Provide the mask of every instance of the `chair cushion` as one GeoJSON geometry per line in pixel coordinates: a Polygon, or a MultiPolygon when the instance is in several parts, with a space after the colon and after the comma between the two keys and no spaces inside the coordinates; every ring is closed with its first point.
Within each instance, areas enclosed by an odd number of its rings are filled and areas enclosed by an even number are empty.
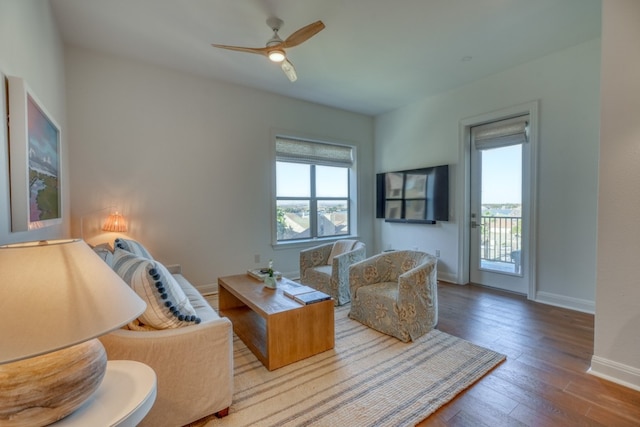
{"type": "Polygon", "coordinates": [[[116,246],[114,253],[113,269],[147,304],[146,310],[137,318],[141,323],[156,329],[164,329],[175,328],[201,322],[195,311],[181,287],[163,265],[156,261],[138,256],[116,246]]]}
{"type": "Polygon", "coordinates": [[[322,265],[310,268],[306,270],[304,279],[303,283],[317,290],[322,291],[326,293],[332,294],[331,285],[332,267],[328,265],[322,265]]]}
{"type": "Polygon", "coordinates": [[[321,266],[317,266],[310,269],[316,277],[320,276],[324,276],[327,280],[331,277],[332,273],[332,266],[330,265],[319,265],[321,266]]]}
{"type": "Polygon", "coordinates": [[[138,256],[153,260],[153,258],[148,250],[140,243],[134,240],[121,238],[117,238],[114,242],[114,248],[119,248],[129,252],[138,256]]]}
{"type": "Polygon", "coordinates": [[[379,302],[382,300],[388,300],[393,303],[393,302],[397,301],[398,293],[398,282],[382,282],[366,286],[363,286],[357,289],[358,300],[375,300],[379,302]]]}
{"type": "Polygon", "coordinates": [[[332,265],[334,257],[350,251],[352,250],[357,241],[353,240],[346,239],[344,240],[340,240],[335,242],[327,260],[327,265],[332,265]]]}

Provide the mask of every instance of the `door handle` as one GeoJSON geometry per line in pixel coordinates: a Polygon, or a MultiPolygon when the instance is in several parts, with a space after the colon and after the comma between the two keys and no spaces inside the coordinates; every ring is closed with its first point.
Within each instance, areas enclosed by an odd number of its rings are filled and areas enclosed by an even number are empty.
{"type": "Polygon", "coordinates": [[[472,220],[471,223],[471,228],[477,228],[478,226],[478,222],[477,224],[476,220],[472,220]]]}

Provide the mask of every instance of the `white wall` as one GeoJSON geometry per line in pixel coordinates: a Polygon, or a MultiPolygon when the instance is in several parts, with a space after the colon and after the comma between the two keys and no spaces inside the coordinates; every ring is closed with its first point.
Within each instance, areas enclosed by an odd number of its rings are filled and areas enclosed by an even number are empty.
{"type": "Polygon", "coordinates": [[[1,0],[0,5],[0,112],[3,124],[0,128],[0,244],[67,237],[69,230],[69,168],[66,132],[65,89],[63,54],[63,46],[48,2],[37,0],[1,0]],[[63,223],[31,232],[11,232],[11,217],[8,144],[6,120],[7,114],[5,76],[16,76],[22,78],[62,129],[61,136],[61,165],[62,207],[63,223]]]}
{"type": "Polygon", "coordinates": [[[597,284],[594,349],[591,372],[640,390],[640,281],[638,271],[638,256],[640,252],[640,228],[637,223],[640,212],[640,88],[640,3],[636,0],[604,0],[603,5],[602,53],[602,92],[601,123],[597,268],[597,284]]]}
{"type": "Polygon", "coordinates": [[[199,287],[216,282],[218,276],[241,273],[273,259],[276,268],[284,273],[298,274],[300,247],[276,251],[271,247],[273,152],[272,130],[286,130],[290,133],[350,143],[357,146],[360,202],[359,232],[366,244],[371,245],[373,214],[373,118],[155,67],[151,65],[75,48],[67,48],[68,109],[70,128],[73,233],[79,235],[79,220],[85,213],[113,205],[118,206],[132,223],[128,236],[142,241],[161,262],[182,264],[185,275],[199,287]],[[260,255],[262,263],[254,263],[255,254],[260,255]]]}
{"type": "Polygon", "coordinates": [[[547,299],[565,306],[592,307],[595,299],[595,280],[599,113],[600,40],[593,40],[488,77],[452,91],[428,98],[376,118],[375,129],[375,173],[441,164],[453,164],[450,202],[451,220],[433,225],[413,225],[388,223],[376,219],[376,249],[417,247],[428,252],[440,249],[439,278],[456,282],[461,266],[459,262],[458,225],[463,216],[459,204],[464,185],[459,176],[459,123],[463,119],[535,100],[540,103],[537,261],[538,292],[547,299]]]}

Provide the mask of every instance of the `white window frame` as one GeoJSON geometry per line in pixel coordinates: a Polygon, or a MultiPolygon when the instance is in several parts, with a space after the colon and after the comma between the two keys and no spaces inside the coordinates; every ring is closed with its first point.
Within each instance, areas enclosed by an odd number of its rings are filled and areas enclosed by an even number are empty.
{"type": "Polygon", "coordinates": [[[358,199],[357,190],[357,147],[351,144],[339,141],[322,138],[304,136],[297,134],[292,134],[280,131],[273,131],[271,139],[272,153],[272,200],[271,213],[272,245],[274,248],[293,247],[308,247],[310,242],[319,244],[347,238],[357,238],[358,199]],[[286,240],[278,241],[277,228],[277,177],[276,164],[277,160],[276,149],[276,139],[278,138],[297,140],[307,142],[347,147],[351,149],[353,160],[349,169],[348,181],[349,189],[348,200],[349,222],[349,233],[347,234],[322,237],[313,237],[305,239],[286,240]]]}

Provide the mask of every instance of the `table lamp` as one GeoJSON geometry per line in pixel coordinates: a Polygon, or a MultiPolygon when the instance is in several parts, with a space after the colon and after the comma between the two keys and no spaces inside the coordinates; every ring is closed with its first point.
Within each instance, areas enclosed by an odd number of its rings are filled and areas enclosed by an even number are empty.
{"type": "Polygon", "coordinates": [[[0,426],[43,426],[54,422],[72,413],[98,388],[106,370],[106,352],[97,338],[130,322],[145,310],[146,305],[83,240],[56,240],[0,246],[0,426]]]}
{"type": "Polygon", "coordinates": [[[102,227],[102,231],[117,232],[127,232],[127,227],[126,222],[123,216],[117,212],[116,212],[109,215],[106,220],[102,227]]]}

